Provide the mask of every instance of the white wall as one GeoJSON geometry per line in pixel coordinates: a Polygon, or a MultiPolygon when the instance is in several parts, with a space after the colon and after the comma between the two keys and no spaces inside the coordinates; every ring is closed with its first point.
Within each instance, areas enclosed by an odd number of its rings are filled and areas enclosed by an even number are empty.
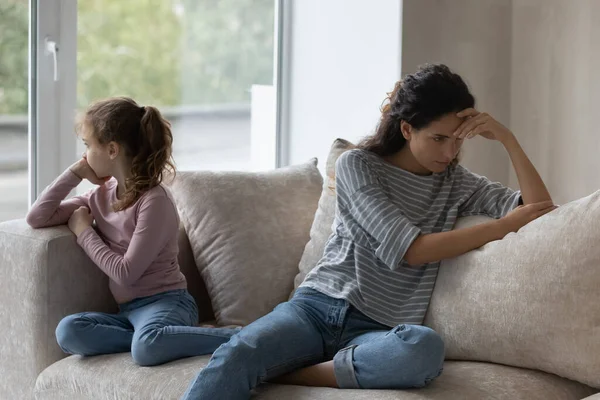
{"type": "Polygon", "coordinates": [[[355,142],[375,129],[380,113],[379,106],[400,76],[400,47],[401,0],[293,0],[288,3],[291,7],[291,47],[290,94],[288,132],[289,164],[301,163],[315,156],[319,158],[319,167],[323,168],[331,143],[339,136],[355,142]]]}
{"type": "MultiPolygon", "coordinates": [[[[416,70],[417,66],[426,62],[445,62],[463,76],[475,94],[480,108],[491,113],[502,122],[510,124],[511,9],[509,0],[378,0],[374,1],[354,0],[295,0],[290,2],[292,14],[289,122],[289,164],[299,163],[317,155],[322,168],[330,143],[339,136],[354,142],[373,132],[380,114],[379,106],[400,76],[416,70]]],[[[477,138],[466,146],[462,163],[477,172],[504,183],[509,183],[509,161],[502,148],[496,143],[477,138]]]]}
{"type": "MultiPolygon", "coordinates": [[[[600,4],[599,0],[371,0],[293,0],[291,83],[289,139],[290,163],[298,163],[316,155],[323,161],[333,138],[342,137],[355,141],[372,132],[377,122],[381,100],[401,75],[411,72],[424,62],[444,62],[464,77],[476,97],[478,108],[489,112],[513,131],[541,174],[556,202],[562,204],[600,189],[600,149],[596,105],[600,103],[600,54],[597,50],[600,34],[600,4]]],[[[463,164],[474,171],[516,188],[518,183],[505,150],[496,142],[476,138],[465,145],[463,164]]]]}
{"type": "MultiPolygon", "coordinates": [[[[597,49],[600,38],[600,2],[596,0],[565,1],[561,0],[513,0],[511,91],[511,127],[522,134],[522,145],[538,169],[555,201],[560,204],[582,197],[600,189],[600,140],[598,118],[598,105],[600,101],[600,54],[597,49]]],[[[517,185],[516,175],[511,174],[510,181],[513,186],[517,185]]]]}
{"type": "MultiPolygon", "coordinates": [[[[600,0],[567,1],[563,0],[404,0],[403,14],[402,73],[412,72],[418,64],[425,62],[445,62],[463,76],[476,96],[479,108],[489,112],[512,130],[540,173],[555,201],[560,204],[585,196],[599,189],[600,151],[596,105],[600,103],[600,54],[597,50],[600,34],[600,0]]],[[[505,151],[499,144],[479,138],[465,146],[464,166],[517,189],[518,181],[505,151]]]]}
{"type": "MultiPolygon", "coordinates": [[[[404,0],[402,27],[402,75],[413,72],[423,63],[444,63],[464,78],[476,99],[476,107],[491,114],[502,123],[510,125],[510,78],[511,56],[511,0],[404,0]]],[[[473,171],[505,184],[509,183],[509,160],[507,154],[499,143],[480,138],[475,138],[465,143],[463,153],[462,164],[473,171]]]]}

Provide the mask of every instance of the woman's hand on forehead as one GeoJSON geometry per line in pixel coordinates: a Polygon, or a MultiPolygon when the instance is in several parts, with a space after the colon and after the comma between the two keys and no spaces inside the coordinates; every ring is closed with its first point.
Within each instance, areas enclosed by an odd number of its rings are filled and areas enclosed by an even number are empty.
{"type": "Polygon", "coordinates": [[[456,114],[458,118],[464,118],[462,123],[453,134],[455,138],[464,139],[469,139],[479,135],[491,140],[496,140],[502,142],[512,136],[512,132],[490,115],[484,112],[480,112],[473,108],[468,108],[456,114]]]}

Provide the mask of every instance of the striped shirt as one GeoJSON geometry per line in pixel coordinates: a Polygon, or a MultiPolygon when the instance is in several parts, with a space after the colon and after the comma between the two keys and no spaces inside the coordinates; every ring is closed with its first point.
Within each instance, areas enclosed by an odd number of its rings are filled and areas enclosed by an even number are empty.
{"type": "Polygon", "coordinates": [[[520,193],[469,171],[460,165],[426,176],[417,175],[391,165],[375,154],[355,148],[341,155],[336,164],[336,213],[330,236],[325,248],[324,255],[315,268],[309,273],[301,286],[310,287],[331,297],[347,299],[357,309],[374,320],[391,327],[401,324],[422,324],[431,298],[439,267],[440,261],[412,267],[402,259],[417,236],[451,230],[459,216],[484,215],[499,219],[520,203],[520,193]]]}

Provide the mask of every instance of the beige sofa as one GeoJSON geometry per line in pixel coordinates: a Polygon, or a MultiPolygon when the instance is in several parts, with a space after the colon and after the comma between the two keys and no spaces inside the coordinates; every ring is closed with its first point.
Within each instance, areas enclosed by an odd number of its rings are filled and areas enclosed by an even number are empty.
{"type": "MultiPolygon", "coordinates": [[[[441,333],[447,345],[447,360],[444,373],[425,389],[400,391],[345,390],[265,384],[257,390],[255,399],[367,399],[390,400],[435,399],[599,399],[596,364],[599,336],[578,338],[572,331],[563,331],[573,339],[563,344],[552,338],[544,324],[558,317],[555,313],[522,317],[523,304],[511,302],[528,288],[519,288],[510,270],[491,281],[485,272],[509,267],[492,267],[494,262],[507,258],[505,245],[517,249],[513,239],[535,240],[526,236],[514,235],[443,265],[426,322],[441,333]],[[573,363],[565,352],[576,354],[580,347],[583,351],[573,363]],[[513,325],[512,313],[519,313],[518,326],[513,325]],[[507,301],[498,301],[498,290],[507,301]]],[[[109,293],[106,279],[78,247],[75,238],[65,226],[33,230],[21,219],[0,224],[0,264],[2,268],[0,318],[1,324],[0,399],[51,399],[55,400],[112,399],[178,399],[194,376],[208,362],[209,356],[186,359],[155,367],[145,368],[134,365],[129,353],[85,358],[64,355],[55,342],[54,330],[61,317],[84,310],[115,311],[116,306],[109,293]]],[[[237,221],[241,215],[257,215],[257,221],[264,221],[263,212],[277,215],[275,219],[255,228],[250,237],[240,238],[242,246],[250,240],[257,246],[265,245],[260,240],[272,241],[286,251],[294,268],[282,274],[281,269],[265,272],[271,279],[254,275],[254,281],[226,289],[230,297],[260,297],[262,291],[280,281],[281,294],[265,302],[267,309],[284,300],[291,290],[301,256],[306,270],[307,257],[319,252],[318,221],[312,222],[319,198],[318,218],[331,219],[331,195],[332,161],[330,157],[322,195],[320,174],[312,162],[292,172],[297,177],[307,175],[306,179],[290,179],[286,172],[255,174],[184,173],[173,187],[183,222],[180,232],[180,264],[189,282],[189,288],[200,306],[200,321],[216,319],[210,304],[218,301],[220,323],[234,321],[240,309],[232,311],[214,291],[216,275],[207,268],[223,260],[203,253],[188,240],[203,232],[194,230],[192,224],[201,225],[208,238],[212,229],[242,232],[237,221]],[[269,233],[274,224],[301,224],[294,241],[277,242],[269,233]],[[228,196],[219,202],[220,188],[231,188],[230,182],[236,182],[234,190],[253,192],[247,196],[228,196]],[[185,207],[201,207],[193,202],[194,196],[214,208],[199,216],[185,207]],[[290,199],[272,204],[274,192],[281,196],[305,196],[297,206],[290,199]],[[284,207],[302,208],[303,219],[284,207]],[[263,282],[264,287],[252,287],[255,281],[263,282]],[[312,244],[307,245],[312,223],[312,244]],[[192,186],[201,181],[200,193],[192,186]],[[207,214],[216,219],[207,224],[207,214]],[[299,188],[295,193],[290,185],[299,188]]],[[[592,314],[592,323],[581,316],[581,329],[598,334],[598,318],[592,314]]],[[[261,256],[260,251],[249,249],[256,254],[243,254],[242,260],[261,256]]],[[[246,266],[242,262],[233,273],[243,273],[246,266]]],[[[529,305],[535,309],[541,305],[530,300],[529,305]]],[[[600,274],[593,271],[598,288],[600,274]]],[[[536,295],[543,301],[544,295],[537,288],[536,295]]],[[[234,253],[225,252],[220,256],[235,257],[234,253]]],[[[217,251],[232,244],[227,240],[217,251]]],[[[545,291],[561,292],[550,286],[545,291]]],[[[530,282],[527,287],[536,287],[536,282],[530,282]]],[[[535,258],[542,257],[532,249],[535,258]]],[[[561,274],[562,283],[569,283],[561,274]]]]}

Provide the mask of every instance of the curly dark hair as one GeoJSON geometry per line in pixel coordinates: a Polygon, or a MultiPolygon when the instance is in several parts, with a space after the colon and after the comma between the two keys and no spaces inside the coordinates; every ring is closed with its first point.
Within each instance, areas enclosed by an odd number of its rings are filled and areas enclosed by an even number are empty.
{"type": "Polygon", "coordinates": [[[417,72],[405,76],[403,80],[397,82],[392,92],[388,94],[381,108],[382,114],[375,133],[365,138],[358,144],[358,148],[370,151],[380,156],[388,156],[396,153],[404,147],[406,140],[401,131],[401,120],[406,122],[416,129],[421,129],[448,113],[457,112],[475,106],[475,100],[462,78],[457,74],[452,72],[445,64],[426,64],[419,67],[417,72]]]}
{"type": "Polygon", "coordinates": [[[140,106],[133,99],[126,97],[116,97],[99,101],[93,104],[79,117],[78,126],[78,131],[84,126],[89,129],[102,145],[113,141],[119,144],[124,148],[126,156],[131,159],[131,178],[126,180],[124,197],[113,204],[114,211],[121,211],[133,205],[141,196],[145,192],[161,183],[165,172],[170,172],[175,176],[175,168],[172,158],[172,148],[173,138],[169,122],[163,117],[158,109],[152,106],[140,106]]]}

